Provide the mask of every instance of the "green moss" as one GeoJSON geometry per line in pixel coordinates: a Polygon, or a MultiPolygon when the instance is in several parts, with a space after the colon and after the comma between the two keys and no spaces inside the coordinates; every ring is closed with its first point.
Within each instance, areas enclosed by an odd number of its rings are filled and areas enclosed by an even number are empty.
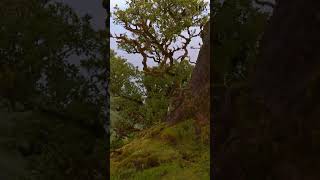
{"type": "Polygon", "coordinates": [[[144,180],[161,179],[192,179],[209,179],[210,165],[209,145],[196,138],[195,134],[194,125],[192,119],[173,126],[169,127],[164,124],[159,124],[150,128],[142,132],[138,135],[130,142],[117,150],[111,154],[111,179],[115,180],[122,179],[144,180]]]}
{"type": "Polygon", "coordinates": [[[208,123],[208,125],[201,128],[201,132],[200,139],[201,137],[201,142],[209,146],[210,144],[210,126],[208,123]]]}

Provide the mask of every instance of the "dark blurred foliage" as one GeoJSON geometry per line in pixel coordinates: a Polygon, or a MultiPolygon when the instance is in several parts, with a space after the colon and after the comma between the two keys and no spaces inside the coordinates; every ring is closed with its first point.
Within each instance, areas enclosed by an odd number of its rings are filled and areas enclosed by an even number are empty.
{"type": "Polygon", "coordinates": [[[93,30],[90,24],[91,17],[87,15],[80,17],[67,5],[51,1],[31,0],[5,0],[0,2],[1,15],[0,20],[0,83],[1,121],[12,124],[5,134],[1,135],[10,150],[19,152],[27,162],[25,178],[34,179],[106,179],[105,175],[107,146],[105,141],[106,133],[104,127],[107,114],[107,68],[105,56],[107,52],[106,43],[107,36],[106,32],[93,30]]]}
{"type": "Polygon", "coordinates": [[[214,22],[213,41],[214,47],[213,59],[214,59],[213,73],[214,104],[215,104],[214,108],[216,116],[220,117],[220,113],[223,116],[233,114],[230,111],[232,107],[227,107],[230,102],[230,97],[234,93],[244,98],[248,92],[248,76],[254,65],[256,64],[260,40],[262,36],[271,13],[263,11],[260,6],[254,6],[253,1],[251,0],[227,0],[225,1],[214,1],[213,10],[212,9],[214,22]]]}

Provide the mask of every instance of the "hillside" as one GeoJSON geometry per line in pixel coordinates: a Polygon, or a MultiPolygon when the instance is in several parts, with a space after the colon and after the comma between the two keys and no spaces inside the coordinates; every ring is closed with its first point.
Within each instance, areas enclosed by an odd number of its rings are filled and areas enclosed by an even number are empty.
{"type": "Polygon", "coordinates": [[[124,146],[111,152],[111,180],[136,179],[142,180],[143,179],[153,180],[158,179],[168,179],[182,180],[186,179],[193,180],[202,180],[209,179],[210,166],[209,127],[203,127],[201,135],[195,137],[194,120],[189,120],[177,124],[173,126],[169,126],[164,123],[157,124],[148,129],[141,132],[132,139],[127,142],[124,146]]]}

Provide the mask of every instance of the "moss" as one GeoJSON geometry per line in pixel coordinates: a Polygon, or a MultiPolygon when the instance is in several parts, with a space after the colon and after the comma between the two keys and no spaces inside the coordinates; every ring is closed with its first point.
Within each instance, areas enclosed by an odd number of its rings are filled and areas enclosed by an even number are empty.
{"type": "Polygon", "coordinates": [[[196,139],[193,122],[194,121],[190,120],[178,124],[174,126],[169,127],[162,123],[154,126],[149,129],[142,132],[138,135],[130,142],[117,150],[118,153],[113,153],[111,156],[111,179],[135,179],[139,180],[148,179],[148,180],[157,179],[209,179],[210,164],[209,145],[196,139]]]}
{"type": "Polygon", "coordinates": [[[201,127],[201,132],[200,136],[201,142],[209,146],[210,144],[210,125],[208,124],[205,126],[201,127]]]}

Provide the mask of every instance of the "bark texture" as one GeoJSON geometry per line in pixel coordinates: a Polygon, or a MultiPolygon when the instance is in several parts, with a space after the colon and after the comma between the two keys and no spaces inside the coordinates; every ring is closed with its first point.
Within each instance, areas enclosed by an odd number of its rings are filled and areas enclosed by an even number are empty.
{"type": "Polygon", "coordinates": [[[246,97],[246,105],[250,109],[245,109],[235,102],[238,100],[234,96],[231,107],[233,115],[230,121],[218,122],[223,119],[214,118],[220,126],[216,127],[216,140],[214,144],[214,162],[215,180],[228,180],[232,179],[243,180],[252,179],[269,180],[312,180],[319,179],[320,159],[320,86],[320,13],[320,0],[279,0],[262,41],[259,61],[251,75],[250,91],[246,97]],[[242,119],[244,111],[248,111],[246,119],[242,119]]]}
{"type": "Polygon", "coordinates": [[[203,42],[203,45],[200,50],[197,61],[196,65],[193,71],[192,76],[187,89],[183,93],[183,98],[180,97],[177,104],[178,104],[171,113],[167,116],[167,121],[173,124],[188,118],[194,118],[198,124],[208,123],[210,118],[210,23],[208,22],[205,26],[203,32],[202,38],[203,42]]]}

